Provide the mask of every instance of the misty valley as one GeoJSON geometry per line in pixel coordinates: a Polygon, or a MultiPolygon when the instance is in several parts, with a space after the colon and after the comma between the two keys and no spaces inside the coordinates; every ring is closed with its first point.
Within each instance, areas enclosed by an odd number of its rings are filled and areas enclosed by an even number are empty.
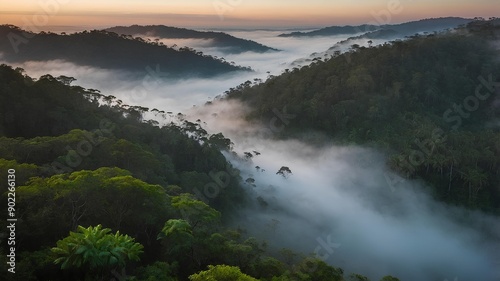
{"type": "Polygon", "coordinates": [[[423,281],[500,281],[500,18],[441,17],[399,23],[324,26],[320,28],[185,28],[156,24],[115,25],[107,28],[53,31],[6,24],[0,26],[0,169],[3,207],[0,222],[0,269],[7,280],[232,281],[423,281]]]}

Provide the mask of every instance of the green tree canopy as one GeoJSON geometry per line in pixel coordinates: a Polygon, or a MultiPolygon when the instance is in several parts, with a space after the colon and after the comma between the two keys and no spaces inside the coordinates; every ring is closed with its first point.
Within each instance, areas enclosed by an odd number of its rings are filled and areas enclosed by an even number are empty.
{"type": "Polygon", "coordinates": [[[214,266],[209,264],[208,270],[200,272],[196,274],[189,276],[189,280],[194,281],[259,281],[252,277],[241,272],[241,271],[238,267],[223,265],[218,265],[214,266]]]}
{"type": "Polygon", "coordinates": [[[127,235],[123,235],[118,232],[111,234],[111,229],[102,227],[100,224],[95,227],[91,226],[87,228],[79,226],[76,232],[70,232],[69,236],[57,242],[57,247],[52,248],[52,252],[57,256],[53,263],[61,264],[61,269],[78,269],[89,270],[90,274],[102,275],[103,269],[123,268],[128,261],[139,261],[139,257],[143,250],[143,246],[135,242],[134,239],[127,235]]]}

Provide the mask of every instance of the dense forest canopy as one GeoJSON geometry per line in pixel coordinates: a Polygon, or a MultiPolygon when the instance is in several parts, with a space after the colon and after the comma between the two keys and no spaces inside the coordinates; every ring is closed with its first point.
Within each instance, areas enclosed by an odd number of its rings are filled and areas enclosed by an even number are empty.
{"type": "MultiPolygon", "coordinates": [[[[293,263],[285,262],[290,255],[298,256],[289,250],[283,250],[281,254],[270,253],[265,242],[246,235],[244,230],[224,227],[225,222],[248,202],[238,171],[226,160],[220,150],[231,150],[231,141],[219,133],[210,135],[199,124],[186,121],[179,112],[175,122],[162,126],[151,120],[142,120],[144,112],[155,112],[160,117],[168,113],[155,109],[126,105],[114,97],[102,95],[97,91],[69,85],[69,77],[54,77],[47,75],[34,79],[24,74],[22,69],[0,64],[0,172],[5,175],[14,168],[16,177],[16,206],[18,221],[16,227],[16,274],[9,275],[10,280],[155,280],[260,280],[344,280],[342,269],[330,266],[318,258],[307,256],[296,257],[293,263]]],[[[6,272],[10,253],[6,243],[2,243],[0,269],[6,272]]],[[[1,183],[3,201],[7,201],[7,184],[1,183]]],[[[5,229],[8,221],[2,216],[0,226],[5,229]]]]}
{"type": "Polygon", "coordinates": [[[7,39],[0,41],[0,53],[3,53],[2,60],[11,63],[19,63],[31,61],[64,60],[75,64],[113,70],[120,70],[146,76],[148,67],[152,69],[160,68],[161,72],[171,78],[196,76],[197,77],[210,77],[220,74],[236,71],[247,71],[251,69],[244,67],[240,67],[204,54],[187,47],[176,49],[165,46],[161,43],[147,41],[139,37],[134,38],[127,35],[118,35],[112,32],[94,30],[70,34],[58,34],[47,32],[34,33],[22,30],[18,27],[7,25],[0,25],[0,37],[7,39]]]}
{"type": "MultiPolygon", "coordinates": [[[[500,26],[498,20],[474,22],[459,30],[441,35],[415,36],[409,40],[391,42],[382,46],[366,48],[353,45],[351,51],[325,60],[317,60],[312,65],[285,71],[283,75],[269,78],[266,82],[256,85],[243,85],[227,92],[229,99],[240,99],[252,107],[248,117],[257,120],[269,120],[273,115],[273,109],[286,107],[288,113],[300,116],[287,126],[281,137],[295,137],[311,130],[320,131],[334,138],[337,142],[369,145],[385,151],[389,157],[387,165],[404,178],[419,178],[433,186],[436,197],[446,202],[500,213],[500,150],[499,113],[500,89],[496,81],[500,81],[500,57],[498,44],[500,37],[500,26]]],[[[401,179],[390,179],[395,185],[401,179]]]]}

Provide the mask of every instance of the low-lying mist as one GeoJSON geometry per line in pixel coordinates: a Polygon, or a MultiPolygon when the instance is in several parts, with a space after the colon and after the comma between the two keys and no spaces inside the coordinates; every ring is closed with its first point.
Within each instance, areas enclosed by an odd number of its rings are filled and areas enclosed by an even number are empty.
{"type": "MultiPolygon", "coordinates": [[[[249,124],[242,118],[246,108],[235,101],[215,102],[211,107],[201,105],[232,87],[255,78],[265,79],[269,74],[277,75],[298,58],[308,58],[311,53],[324,51],[347,37],[291,38],[276,37],[280,31],[232,31],[231,35],[252,40],[284,51],[260,54],[252,53],[225,55],[223,51],[203,46],[204,42],[183,42],[198,44],[201,51],[222,57],[237,64],[252,67],[256,72],[238,73],[207,79],[189,78],[170,81],[154,64],[140,77],[131,77],[124,73],[82,66],[63,61],[31,62],[15,65],[24,68],[29,76],[36,77],[46,74],[71,76],[79,79],[73,83],[86,88],[100,89],[103,94],[116,96],[125,103],[174,112],[186,112],[191,120],[200,119],[207,123],[207,129],[212,133],[222,132],[235,143],[234,150],[239,153],[252,152],[253,158],[246,160],[235,158],[230,152],[225,155],[242,173],[243,180],[250,178],[254,180],[244,184],[255,204],[240,213],[233,225],[245,227],[251,235],[269,241],[270,249],[277,252],[282,246],[305,253],[314,253],[330,264],[341,267],[347,271],[368,275],[373,281],[390,274],[406,281],[478,280],[482,281],[499,280],[500,220],[483,214],[444,205],[433,200],[422,182],[407,180],[391,185],[386,178],[394,179],[394,175],[386,169],[384,154],[362,147],[341,147],[330,144],[313,145],[299,140],[277,140],[273,138],[286,123],[279,119],[273,119],[263,125],[249,124]],[[275,173],[283,166],[289,167],[292,173],[285,178],[275,173]]],[[[300,119],[299,114],[286,122],[300,119]]]]}
{"type": "MultiPolygon", "coordinates": [[[[249,53],[230,55],[224,55],[222,52],[214,53],[214,55],[223,56],[229,61],[235,61],[240,64],[245,65],[249,65],[256,70],[262,72],[269,72],[274,75],[280,74],[283,70],[292,66],[291,64],[297,59],[310,57],[312,53],[325,51],[339,42],[347,39],[351,35],[345,35],[321,37],[308,37],[304,38],[284,37],[277,37],[284,31],[228,31],[227,33],[236,37],[248,39],[283,51],[280,52],[268,52],[263,54],[249,53]]],[[[307,62],[301,65],[305,66],[307,62]]]]}
{"type": "Polygon", "coordinates": [[[176,112],[182,112],[196,105],[203,104],[232,87],[256,76],[254,72],[239,72],[222,75],[212,78],[201,78],[169,79],[159,66],[151,66],[144,70],[143,76],[137,77],[131,77],[130,73],[109,70],[77,65],[69,62],[57,60],[58,61],[34,62],[29,62],[13,65],[25,69],[28,75],[32,77],[39,77],[48,73],[55,77],[62,75],[71,76],[77,79],[73,84],[89,89],[98,89],[102,94],[115,96],[126,104],[145,106],[151,109],[156,108],[160,110],[176,112]]]}
{"type": "Polygon", "coordinates": [[[141,75],[132,76],[128,73],[121,71],[102,69],[79,65],[69,62],[60,60],[18,63],[13,66],[23,68],[30,77],[39,77],[46,74],[50,74],[55,77],[62,75],[74,77],[78,80],[72,83],[87,88],[100,90],[103,94],[115,96],[126,104],[144,106],[166,111],[182,112],[192,107],[201,105],[227,90],[249,80],[260,79],[264,80],[270,75],[278,75],[285,69],[291,67],[291,63],[297,58],[308,57],[312,52],[323,51],[347,37],[289,38],[277,37],[282,31],[231,31],[231,35],[256,41],[283,51],[277,52],[258,53],[248,52],[237,54],[226,54],[223,48],[207,47],[207,40],[191,39],[182,39],[178,41],[170,39],[162,41],[169,46],[176,44],[180,47],[186,46],[191,47],[210,55],[222,57],[239,65],[251,67],[255,72],[235,72],[211,78],[204,78],[188,77],[181,79],[170,79],[157,64],[146,67],[141,75]]]}
{"type": "MultiPolygon", "coordinates": [[[[248,230],[249,234],[268,241],[271,249],[277,251],[283,246],[306,254],[313,253],[328,263],[341,267],[348,272],[356,272],[377,280],[386,275],[392,275],[406,281],[436,280],[499,280],[500,219],[483,214],[445,205],[432,199],[423,183],[411,180],[396,181],[397,177],[386,168],[384,155],[371,149],[353,146],[343,147],[325,143],[316,146],[299,140],[275,140],[273,134],[282,124],[266,123],[262,126],[245,122],[240,115],[246,110],[240,103],[232,102],[217,102],[210,106],[193,109],[188,116],[201,119],[207,122],[209,131],[222,132],[235,143],[234,149],[240,156],[246,151],[254,156],[246,160],[229,153],[225,156],[241,171],[243,180],[250,178],[256,180],[243,183],[254,202],[253,206],[241,211],[240,218],[233,223],[248,230]],[[284,165],[293,172],[285,177],[275,173],[284,165]]],[[[289,123],[301,117],[295,116],[289,123]]]]}

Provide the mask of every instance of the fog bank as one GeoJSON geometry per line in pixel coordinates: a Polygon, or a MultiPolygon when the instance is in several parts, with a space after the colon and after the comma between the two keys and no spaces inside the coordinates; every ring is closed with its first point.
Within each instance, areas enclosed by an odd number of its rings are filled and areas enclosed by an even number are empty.
{"type": "Polygon", "coordinates": [[[284,247],[307,253],[313,253],[328,263],[341,267],[347,271],[366,275],[375,281],[386,275],[392,275],[404,280],[414,281],[429,280],[499,280],[500,220],[494,217],[445,205],[434,200],[426,193],[427,187],[420,182],[407,180],[392,186],[387,179],[397,177],[386,168],[384,155],[370,149],[355,146],[341,147],[329,144],[314,147],[299,140],[276,140],[267,122],[262,125],[248,123],[241,119],[241,114],[247,110],[237,102],[218,102],[211,106],[191,110],[190,116],[207,122],[210,131],[217,132],[221,131],[233,140],[237,153],[257,151],[249,161],[234,157],[229,153],[225,155],[241,171],[243,179],[252,178],[256,182],[243,184],[254,200],[254,205],[242,211],[241,218],[233,224],[249,229],[250,234],[268,241],[275,250],[284,247]],[[293,173],[286,178],[275,173],[283,166],[288,166],[293,173]]]}

